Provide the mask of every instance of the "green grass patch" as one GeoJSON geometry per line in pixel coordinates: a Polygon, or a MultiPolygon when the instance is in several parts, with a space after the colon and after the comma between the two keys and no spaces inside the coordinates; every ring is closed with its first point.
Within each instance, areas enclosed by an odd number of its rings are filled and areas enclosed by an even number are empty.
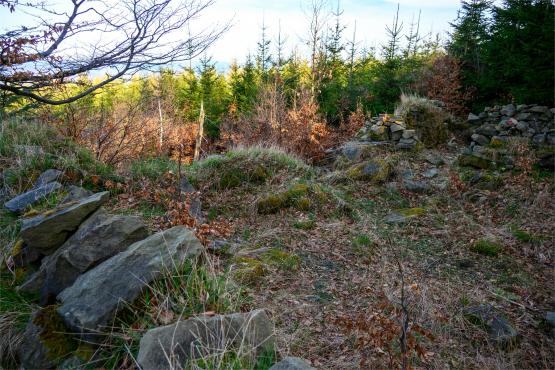
{"type": "Polygon", "coordinates": [[[205,187],[213,190],[234,188],[248,184],[257,185],[265,184],[275,178],[311,177],[314,170],[296,157],[276,148],[248,147],[246,148],[238,148],[231,150],[224,155],[213,155],[191,165],[184,170],[192,184],[198,187],[205,187]]]}
{"type": "Polygon", "coordinates": [[[540,241],[542,238],[538,236],[529,233],[525,231],[520,229],[515,228],[511,230],[511,231],[514,237],[518,240],[522,242],[528,243],[531,242],[540,241]]]}
{"type": "Polygon", "coordinates": [[[113,168],[97,160],[91,151],[60,135],[57,131],[45,124],[30,120],[21,120],[11,119],[0,123],[2,135],[0,135],[0,156],[10,159],[3,172],[5,185],[18,193],[30,188],[41,173],[46,170],[54,168],[65,171],[67,177],[72,180],[83,180],[84,184],[93,185],[91,179],[98,177],[108,179],[115,178],[113,168]]]}
{"type": "Polygon", "coordinates": [[[495,257],[500,253],[502,249],[502,245],[490,240],[482,239],[477,241],[471,246],[471,251],[482,255],[493,257],[495,257]]]}
{"type": "Polygon", "coordinates": [[[158,157],[154,158],[150,158],[137,160],[132,162],[130,166],[130,171],[132,178],[136,180],[146,178],[153,180],[159,179],[166,173],[170,171],[177,172],[177,163],[165,157],[158,157]]]}
{"type": "Polygon", "coordinates": [[[364,258],[368,260],[372,257],[374,253],[376,248],[376,244],[371,237],[365,234],[361,234],[354,237],[352,241],[352,246],[353,252],[359,256],[364,258]]]}
{"type": "Polygon", "coordinates": [[[293,223],[293,227],[297,229],[304,230],[310,230],[314,228],[316,224],[316,221],[314,215],[310,214],[308,218],[305,218],[297,220],[293,223]]]}

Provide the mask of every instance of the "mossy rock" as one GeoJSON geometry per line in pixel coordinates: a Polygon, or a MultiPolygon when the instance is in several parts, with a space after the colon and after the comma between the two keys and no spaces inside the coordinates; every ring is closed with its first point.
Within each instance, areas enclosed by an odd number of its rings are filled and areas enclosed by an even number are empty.
{"type": "Polygon", "coordinates": [[[347,170],[347,177],[354,180],[360,180],[367,181],[378,184],[386,182],[390,177],[392,173],[392,166],[390,162],[385,160],[372,160],[353,166],[347,170]]]}
{"type": "Polygon", "coordinates": [[[502,249],[501,245],[493,241],[485,239],[480,239],[472,245],[471,250],[473,252],[487,256],[494,257],[498,255],[502,249]]]}
{"type": "Polygon", "coordinates": [[[472,167],[482,169],[491,169],[495,168],[495,162],[481,156],[477,156],[472,154],[463,154],[459,156],[458,161],[460,166],[468,167],[472,167]]]}
{"type": "Polygon", "coordinates": [[[36,313],[32,320],[33,324],[42,329],[41,330],[39,335],[40,341],[47,350],[47,356],[49,360],[56,362],[63,358],[77,349],[78,345],[76,340],[69,334],[69,330],[65,325],[62,319],[57,312],[58,305],[52,305],[43,308],[36,313]]]}

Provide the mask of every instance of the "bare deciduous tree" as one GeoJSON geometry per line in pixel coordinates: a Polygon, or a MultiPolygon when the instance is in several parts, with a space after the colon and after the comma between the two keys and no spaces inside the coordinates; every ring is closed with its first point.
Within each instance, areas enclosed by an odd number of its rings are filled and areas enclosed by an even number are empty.
{"type": "Polygon", "coordinates": [[[40,102],[50,104],[63,104],[72,102],[123,76],[142,70],[154,70],[164,66],[189,60],[204,52],[227,29],[228,25],[217,26],[192,33],[186,32],[188,26],[215,0],[72,0],[68,9],[55,8],[40,0],[23,3],[13,0],[0,0],[0,11],[20,12],[34,21],[34,25],[21,27],[0,33],[0,91],[7,91],[16,95],[28,97],[40,102]],[[75,81],[74,77],[90,72],[104,74],[103,78],[74,95],[58,99],[51,97],[47,88],[75,81]]]}

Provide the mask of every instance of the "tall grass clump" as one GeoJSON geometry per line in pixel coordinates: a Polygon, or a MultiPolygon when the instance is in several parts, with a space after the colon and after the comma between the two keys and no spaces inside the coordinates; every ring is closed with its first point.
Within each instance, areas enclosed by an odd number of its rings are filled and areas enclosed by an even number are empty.
{"type": "Polygon", "coordinates": [[[12,195],[30,188],[41,172],[53,168],[64,171],[71,179],[80,181],[85,184],[98,177],[107,178],[113,176],[113,168],[97,160],[91,151],[82,147],[61,135],[54,129],[46,124],[33,120],[25,121],[21,119],[12,118],[0,122],[0,156],[2,160],[0,167],[2,171],[2,186],[12,195]]]}
{"type": "Polygon", "coordinates": [[[232,149],[223,155],[213,155],[193,164],[184,170],[192,183],[200,187],[212,189],[229,189],[248,184],[258,185],[295,177],[310,177],[313,173],[313,169],[296,156],[276,147],[253,146],[251,147],[239,147],[232,149]]]}

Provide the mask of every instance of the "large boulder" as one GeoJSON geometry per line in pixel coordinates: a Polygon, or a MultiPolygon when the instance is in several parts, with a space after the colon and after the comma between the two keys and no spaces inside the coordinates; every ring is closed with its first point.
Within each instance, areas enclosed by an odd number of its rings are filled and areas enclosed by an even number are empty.
{"type": "Polygon", "coordinates": [[[37,250],[45,255],[51,255],[69,237],[87,217],[105,203],[109,197],[109,192],[101,192],[90,196],[74,203],[66,203],[51,211],[48,211],[32,218],[24,219],[22,223],[21,233],[21,237],[27,245],[37,250]]]}
{"type": "Polygon", "coordinates": [[[147,286],[151,282],[162,274],[165,269],[172,269],[181,264],[188,258],[198,257],[202,250],[202,246],[191,229],[181,226],[177,226],[170,229],[160,232],[133,244],[124,251],[103,262],[79,277],[72,286],[62,291],[57,297],[62,303],[58,311],[68,326],[75,331],[81,333],[84,337],[94,341],[95,336],[88,334],[102,329],[109,322],[123,302],[133,302],[147,286]]]}
{"type": "Polygon", "coordinates": [[[248,313],[237,313],[226,315],[220,315],[212,317],[196,317],[170,325],[149,330],[140,341],[140,347],[137,359],[139,366],[144,370],[157,370],[172,369],[185,365],[189,359],[202,357],[209,354],[221,353],[231,348],[242,350],[246,353],[255,354],[274,350],[275,339],[273,334],[274,327],[264,310],[255,310],[248,313]]]}
{"type": "Polygon", "coordinates": [[[315,368],[311,367],[307,362],[300,358],[296,357],[287,357],[272,366],[269,370],[315,370],[315,368]]]}
{"type": "Polygon", "coordinates": [[[55,182],[51,182],[32,189],[27,192],[23,193],[8,201],[3,206],[10,211],[16,213],[21,213],[25,211],[28,207],[42,200],[49,195],[57,191],[62,188],[62,184],[55,182]]]}
{"type": "Polygon", "coordinates": [[[108,215],[104,210],[100,209],[87,219],[71,237],[53,254],[44,258],[40,269],[34,274],[19,288],[23,290],[38,290],[40,294],[41,305],[52,301],[62,290],[72,285],[77,277],[105,260],[126,249],[130,245],[147,237],[148,233],[146,226],[138,216],[108,215]]]}

